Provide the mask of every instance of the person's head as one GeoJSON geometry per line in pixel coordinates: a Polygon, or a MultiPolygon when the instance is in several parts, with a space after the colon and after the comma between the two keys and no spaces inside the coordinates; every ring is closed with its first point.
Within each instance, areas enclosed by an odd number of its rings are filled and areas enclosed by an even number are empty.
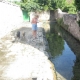
{"type": "Polygon", "coordinates": [[[39,18],[39,16],[37,15],[35,15],[35,18],[39,18]]]}

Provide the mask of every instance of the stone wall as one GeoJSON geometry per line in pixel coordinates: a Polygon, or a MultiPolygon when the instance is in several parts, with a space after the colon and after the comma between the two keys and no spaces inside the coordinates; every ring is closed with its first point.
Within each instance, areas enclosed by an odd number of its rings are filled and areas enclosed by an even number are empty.
{"type": "Polygon", "coordinates": [[[50,20],[50,11],[43,11],[41,12],[31,12],[30,15],[30,21],[31,21],[35,14],[39,15],[39,20],[44,21],[50,20]]]}
{"type": "Polygon", "coordinates": [[[17,27],[17,25],[23,21],[23,17],[22,12],[19,6],[16,5],[8,2],[0,2],[0,38],[7,34],[9,32],[16,27],[17,27]]]}
{"type": "Polygon", "coordinates": [[[62,17],[63,21],[63,24],[65,25],[60,25],[65,28],[63,29],[65,29],[69,32],[77,39],[80,41],[80,28],[77,22],[78,19],[77,14],[70,14],[62,12],[59,8],[55,13],[56,15],[55,14],[56,18],[57,19],[61,19],[62,17]],[[67,25],[67,26],[66,27],[66,25],[67,25]]]}

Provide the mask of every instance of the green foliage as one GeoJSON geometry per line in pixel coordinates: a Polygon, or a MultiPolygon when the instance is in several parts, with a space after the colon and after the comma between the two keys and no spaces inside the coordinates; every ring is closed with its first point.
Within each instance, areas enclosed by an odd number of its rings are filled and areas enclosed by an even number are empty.
{"type": "Polygon", "coordinates": [[[50,32],[48,33],[46,33],[46,37],[48,41],[49,45],[49,48],[52,55],[54,57],[61,54],[64,48],[64,42],[62,38],[58,33],[59,31],[60,33],[60,28],[59,30],[60,26],[58,25],[56,24],[58,23],[50,22],[50,32]]]}
{"type": "Polygon", "coordinates": [[[22,4],[21,3],[17,1],[12,2],[18,5],[22,4]]]}
{"type": "Polygon", "coordinates": [[[65,3],[66,0],[23,0],[20,2],[21,8],[24,8],[29,11],[38,10],[53,10],[59,8],[64,9],[65,3]]]}
{"type": "Polygon", "coordinates": [[[40,7],[37,3],[30,1],[29,2],[23,3],[21,4],[21,8],[24,9],[25,9],[29,12],[32,11],[36,11],[37,9],[37,12],[40,8],[40,7]]]}
{"type": "Polygon", "coordinates": [[[79,24],[79,28],[80,26],[80,20],[76,22],[79,24]]]}
{"type": "Polygon", "coordinates": [[[46,10],[48,10],[48,6],[46,4],[44,7],[44,10],[48,11],[46,10]]]}
{"type": "Polygon", "coordinates": [[[76,12],[76,7],[72,5],[68,7],[69,9],[68,13],[70,13],[75,14],[76,12]]]}
{"type": "Polygon", "coordinates": [[[80,0],[75,0],[75,4],[77,8],[78,11],[80,11],[80,0]]]}
{"type": "Polygon", "coordinates": [[[76,10],[75,1],[73,0],[71,3],[67,2],[66,1],[66,5],[63,10],[65,12],[67,12],[73,14],[77,13],[76,12],[76,10]]]}
{"type": "Polygon", "coordinates": [[[25,3],[29,0],[20,0],[24,3],[25,3]]]}
{"type": "Polygon", "coordinates": [[[64,26],[63,18],[59,18],[61,19],[57,19],[57,24],[60,26],[64,26]]]}
{"type": "Polygon", "coordinates": [[[76,12],[76,7],[73,5],[69,5],[65,7],[63,11],[66,12],[73,14],[77,13],[76,12]]]}
{"type": "Polygon", "coordinates": [[[66,2],[66,0],[53,0],[52,4],[55,9],[60,8],[62,11],[64,9],[66,2]]]}
{"type": "Polygon", "coordinates": [[[51,10],[52,9],[51,4],[52,1],[50,0],[38,0],[39,5],[43,7],[43,10],[51,10]]]}
{"type": "MultiPolygon", "coordinates": [[[[79,0],[76,1],[72,0],[72,1],[69,5],[69,1],[68,4],[66,1],[68,0],[21,0],[20,4],[19,2],[15,2],[20,5],[22,9],[26,9],[28,11],[37,11],[46,10],[44,11],[50,10],[54,10],[59,8],[63,11],[70,13],[75,13],[76,12],[75,1],[77,5],[79,0]]],[[[79,9],[80,9],[80,8],[79,7],[79,9]]]]}
{"type": "Polygon", "coordinates": [[[64,46],[64,42],[61,37],[56,34],[51,33],[47,33],[49,34],[46,34],[46,38],[47,38],[49,44],[49,48],[52,55],[54,58],[56,55],[60,55],[62,52],[64,48],[63,44],[64,46]]]}

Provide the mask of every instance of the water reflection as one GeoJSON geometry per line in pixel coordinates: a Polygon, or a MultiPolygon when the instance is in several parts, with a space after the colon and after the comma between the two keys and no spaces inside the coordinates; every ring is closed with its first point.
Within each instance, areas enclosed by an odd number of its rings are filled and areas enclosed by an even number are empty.
{"type": "Polygon", "coordinates": [[[66,41],[69,46],[76,56],[76,60],[73,67],[73,73],[74,75],[71,80],[80,80],[80,42],[77,40],[72,36],[61,28],[61,33],[63,37],[66,41]]]}
{"type": "Polygon", "coordinates": [[[53,23],[50,23],[50,33],[45,34],[47,35],[48,42],[49,40],[50,51],[52,54],[52,56],[54,56],[52,60],[55,65],[55,67],[58,73],[64,77],[65,77],[65,80],[80,80],[80,75],[79,77],[80,73],[80,42],[76,40],[76,39],[71,36],[73,35],[71,35],[66,31],[55,23],[51,22],[53,23]]]}
{"type": "Polygon", "coordinates": [[[59,36],[56,34],[48,33],[46,36],[49,43],[49,45],[50,51],[53,57],[55,57],[61,55],[63,50],[64,50],[64,42],[61,36],[59,36]]]}
{"type": "MultiPolygon", "coordinates": [[[[61,55],[63,50],[64,50],[64,41],[63,38],[60,35],[57,34],[57,32],[55,31],[55,29],[53,29],[53,27],[52,28],[51,27],[49,32],[49,27],[50,27],[49,23],[45,23],[44,28],[46,32],[46,36],[49,43],[49,48],[50,48],[50,51],[53,57],[55,57],[59,55],[61,55]],[[54,30],[52,31],[52,30],[54,30]],[[54,33],[53,33],[54,32],[54,33]]],[[[58,28],[56,28],[57,30],[58,28]]],[[[51,24],[52,25],[52,24],[51,24]]]]}

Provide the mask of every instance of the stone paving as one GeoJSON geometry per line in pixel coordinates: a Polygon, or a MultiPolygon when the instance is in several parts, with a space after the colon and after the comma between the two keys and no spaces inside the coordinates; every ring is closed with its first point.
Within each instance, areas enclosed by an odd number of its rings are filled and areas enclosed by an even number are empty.
{"type": "Polygon", "coordinates": [[[38,29],[37,35],[37,39],[34,40],[32,37],[32,34],[31,27],[24,26],[26,27],[15,28],[17,29],[13,30],[8,34],[2,38],[0,40],[0,80],[56,80],[56,77],[55,70],[54,66],[49,59],[50,55],[48,53],[48,43],[47,43],[44,35],[43,34],[43,30],[40,26],[38,29]],[[15,34],[18,30],[19,31],[21,32],[20,39],[16,39],[15,34]],[[23,32],[25,32],[25,37],[22,36],[23,32]]]}

